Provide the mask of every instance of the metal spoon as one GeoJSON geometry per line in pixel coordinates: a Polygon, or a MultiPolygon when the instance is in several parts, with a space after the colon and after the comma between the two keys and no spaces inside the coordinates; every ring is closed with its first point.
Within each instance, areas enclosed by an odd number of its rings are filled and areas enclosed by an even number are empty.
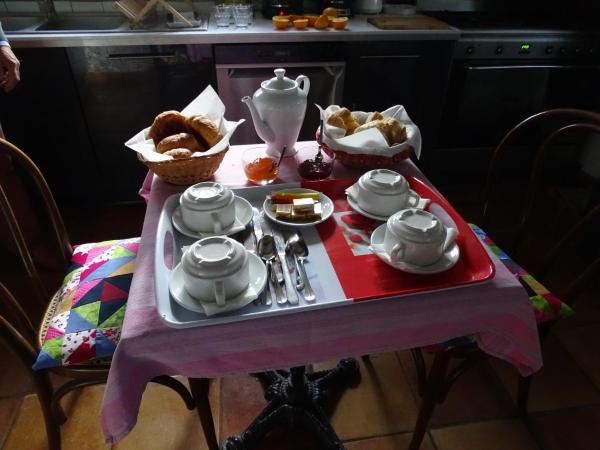
{"type": "MultiPolygon", "coordinates": [[[[267,265],[268,279],[268,284],[271,296],[275,298],[278,304],[283,304],[287,302],[287,299],[281,287],[273,270],[272,265],[273,260],[276,258],[275,244],[272,236],[266,234],[259,240],[257,250],[259,255],[267,265]]],[[[270,299],[268,297],[266,305],[270,306],[270,299]]]]}
{"type": "Polygon", "coordinates": [[[300,270],[299,262],[295,255],[290,243],[289,240],[286,243],[286,253],[293,259],[294,265],[294,270],[296,281],[296,289],[299,291],[303,291],[304,285],[300,270]]]}
{"type": "Polygon", "coordinates": [[[307,302],[311,302],[315,301],[316,297],[308,278],[305,270],[304,261],[308,256],[309,252],[306,243],[302,237],[295,232],[288,237],[288,244],[299,264],[299,265],[304,287],[303,292],[304,297],[307,302]]]}

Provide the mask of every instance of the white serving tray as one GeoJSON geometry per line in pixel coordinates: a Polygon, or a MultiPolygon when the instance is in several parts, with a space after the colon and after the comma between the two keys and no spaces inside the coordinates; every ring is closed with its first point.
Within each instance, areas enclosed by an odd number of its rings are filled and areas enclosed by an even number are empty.
{"type": "MultiPolygon", "coordinates": [[[[301,232],[308,245],[310,254],[306,262],[306,269],[317,298],[315,303],[306,303],[299,293],[300,301],[298,305],[278,305],[274,300],[271,306],[250,304],[238,310],[209,317],[202,313],[190,311],[182,307],[172,299],[169,290],[169,282],[171,271],[181,259],[183,246],[191,245],[195,240],[180,233],[173,227],[171,217],[178,204],[180,194],[176,194],[166,199],[159,218],[155,251],[155,293],[157,309],[162,321],[169,326],[177,328],[185,328],[220,324],[312,310],[353,304],[352,300],[346,299],[326,251],[314,226],[302,228],[301,232]]],[[[243,197],[260,210],[267,194],[275,190],[300,187],[300,183],[288,183],[268,186],[233,189],[236,195],[243,197]]],[[[261,222],[264,231],[276,225],[265,218],[261,222]]],[[[287,228],[277,225],[281,229],[287,228]]]]}

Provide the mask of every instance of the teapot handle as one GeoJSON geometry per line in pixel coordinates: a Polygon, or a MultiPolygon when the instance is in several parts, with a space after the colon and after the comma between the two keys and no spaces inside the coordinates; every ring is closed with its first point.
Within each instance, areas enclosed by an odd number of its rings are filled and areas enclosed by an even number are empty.
{"type": "Polygon", "coordinates": [[[294,80],[298,83],[298,87],[302,81],[303,85],[301,89],[299,88],[299,90],[302,96],[307,97],[309,92],[310,86],[310,81],[308,77],[304,75],[300,75],[294,80]]]}

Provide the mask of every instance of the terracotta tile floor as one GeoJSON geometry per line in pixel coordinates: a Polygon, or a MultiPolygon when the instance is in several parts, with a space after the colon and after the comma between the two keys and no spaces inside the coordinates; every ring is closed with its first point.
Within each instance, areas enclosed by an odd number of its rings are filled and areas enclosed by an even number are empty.
{"type": "MultiPolygon", "coordinates": [[[[534,379],[531,394],[531,413],[526,423],[517,417],[514,397],[516,378],[515,370],[500,361],[488,360],[468,373],[455,384],[445,403],[436,408],[429,432],[420,448],[427,450],[599,450],[597,431],[600,415],[600,304],[591,294],[577,305],[578,315],[559,324],[548,339],[544,350],[545,366],[534,379]]],[[[409,352],[403,351],[370,356],[369,360],[361,360],[361,382],[332,398],[338,401],[330,408],[331,422],[349,450],[395,450],[407,448],[419,406],[414,369],[409,352]]],[[[137,425],[129,436],[113,447],[118,450],[157,449],[207,449],[196,413],[188,410],[173,391],[158,385],[150,385],[145,392],[137,425]]],[[[8,450],[41,450],[47,448],[43,422],[39,406],[26,372],[13,354],[0,344],[0,448],[8,450]]],[[[242,375],[213,381],[210,396],[220,441],[242,431],[265,404],[260,383],[251,376],[242,375]]],[[[67,395],[62,402],[69,419],[61,428],[63,450],[105,449],[98,416],[104,386],[95,386],[67,395]]],[[[94,218],[89,213],[76,217],[68,211],[65,217],[75,243],[99,237],[107,238],[140,234],[144,206],[123,207],[131,216],[115,231],[111,213],[94,218]],[[83,222],[92,223],[93,227],[77,226],[83,222]]],[[[309,437],[297,432],[284,431],[269,435],[258,450],[317,450],[316,444],[309,437]]],[[[316,370],[332,366],[336,362],[325,362],[314,365],[316,370]]]]}

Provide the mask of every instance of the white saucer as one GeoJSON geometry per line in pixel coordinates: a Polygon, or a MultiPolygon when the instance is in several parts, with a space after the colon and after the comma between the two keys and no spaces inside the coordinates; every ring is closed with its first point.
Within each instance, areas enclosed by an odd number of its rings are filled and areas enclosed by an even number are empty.
{"type": "Polygon", "coordinates": [[[250,284],[246,290],[233,298],[227,299],[225,306],[219,306],[214,302],[204,301],[193,297],[185,290],[183,280],[183,271],[181,263],[176,266],[171,273],[169,284],[169,291],[173,299],[182,307],[195,312],[206,314],[207,316],[239,309],[247,305],[257,298],[264,288],[267,280],[267,273],[265,265],[259,257],[250,253],[248,255],[249,260],[250,284]]]}
{"type": "MultiPolygon", "coordinates": [[[[354,199],[348,192],[353,186],[352,186],[346,190],[347,201],[351,208],[356,212],[366,217],[376,220],[384,222],[388,220],[391,215],[377,215],[366,211],[362,209],[354,199]]],[[[429,199],[421,198],[415,205],[411,198],[410,202],[412,203],[405,207],[410,208],[424,209],[430,201],[429,199]]],[[[411,194],[417,195],[413,190],[409,190],[411,194]]]]}
{"type": "MultiPolygon", "coordinates": [[[[320,219],[307,222],[302,222],[288,221],[277,218],[274,211],[271,208],[271,200],[267,197],[263,204],[263,209],[267,217],[272,221],[279,224],[297,227],[303,227],[315,225],[323,222],[329,218],[333,213],[334,209],[334,205],[331,199],[324,194],[319,192],[320,194],[320,201],[322,205],[322,215],[320,219]]],[[[285,189],[286,192],[295,193],[317,193],[318,191],[302,188],[292,188],[290,189],[285,189]]]]}
{"type": "Polygon", "coordinates": [[[206,237],[220,235],[230,236],[244,230],[251,220],[253,215],[252,206],[246,199],[236,196],[234,200],[235,202],[235,219],[233,224],[219,233],[211,233],[197,232],[189,229],[184,223],[181,214],[180,205],[177,206],[173,212],[172,221],[175,228],[180,232],[188,237],[200,239],[206,237]]]}
{"type": "Polygon", "coordinates": [[[442,256],[438,261],[433,264],[426,266],[419,266],[400,261],[391,261],[389,256],[385,251],[383,247],[385,232],[387,224],[382,224],[371,234],[371,249],[377,256],[387,264],[396,269],[407,272],[417,274],[433,274],[445,271],[453,267],[457,262],[460,255],[460,251],[458,246],[455,242],[442,256]]]}

